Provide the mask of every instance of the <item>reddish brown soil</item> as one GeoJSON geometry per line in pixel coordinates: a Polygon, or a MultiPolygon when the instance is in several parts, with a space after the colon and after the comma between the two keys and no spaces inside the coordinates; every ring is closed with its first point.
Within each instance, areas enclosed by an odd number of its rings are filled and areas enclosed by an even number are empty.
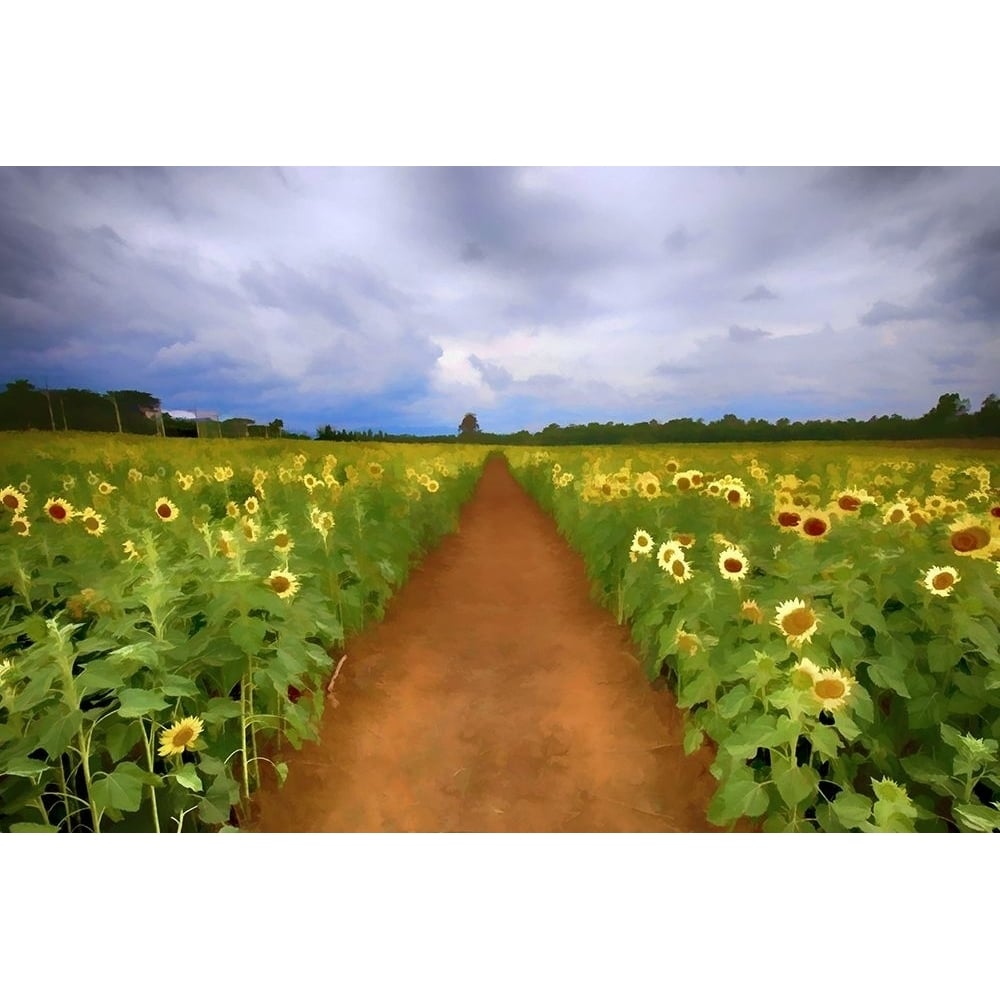
{"type": "Polygon", "coordinates": [[[569,549],[550,520],[513,479],[503,459],[493,459],[462,513],[459,530],[428,555],[390,604],[385,619],[348,644],[348,657],[335,684],[339,707],[326,706],[321,741],[289,756],[290,775],[283,789],[264,787],[255,798],[251,829],[270,832],[373,831],[650,831],[714,831],[703,815],[716,783],[707,770],[713,755],[707,747],[686,758],[681,747],[683,721],[670,693],[650,689],[625,628],[591,601],[582,560],[569,549]]]}

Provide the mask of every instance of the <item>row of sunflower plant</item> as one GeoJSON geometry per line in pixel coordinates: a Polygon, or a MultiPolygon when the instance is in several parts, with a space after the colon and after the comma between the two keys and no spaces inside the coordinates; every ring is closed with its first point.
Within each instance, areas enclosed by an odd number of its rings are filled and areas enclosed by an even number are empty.
{"type": "Polygon", "coordinates": [[[173,831],[231,828],[269,767],[284,781],[283,748],[316,738],[324,700],[322,691],[349,635],[381,615],[390,594],[405,578],[413,561],[456,523],[458,510],[478,477],[484,453],[480,449],[320,444],[316,442],[149,441],[92,435],[0,435],[0,798],[0,831],[173,831]]]}
{"type": "Polygon", "coordinates": [[[927,449],[903,460],[889,447],[761,446],[741,454],[713,445],[696,451],[653,448],[510,450],[514,474],[552,515],[569,543],[583,555],[598,597],[630,626],[652,677],[666,676],[687,715],[685,749],[691,754],[708,738],[717,746],[712,772],[719,782],[707,818],[722,827],[748,816],[768,831],[990,831],[1000,829],[1000,496],[997,464],[983,465],[980,454],[927,449]]]}

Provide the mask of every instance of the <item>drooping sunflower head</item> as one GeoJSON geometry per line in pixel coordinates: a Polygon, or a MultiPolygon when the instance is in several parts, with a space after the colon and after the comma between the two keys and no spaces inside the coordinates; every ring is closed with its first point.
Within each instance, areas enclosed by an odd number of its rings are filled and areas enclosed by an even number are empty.
{"type": "Polygon", "coordinates": [[[748,575],[749,567],[745,554],[737,547],[733,546],[723,549],[718,558],[718,565],[719,571],[723,578],[731,581],[738,582],[744,579],[748,575]]]}
{"type": "Polygon", "coordinates": [[[813,696],[819,701],[822,710],[832,712],[841,708],[845,705],[855,686],[855,681],[846,673],[836,668],[819,670],[813,680],[812,689],[813,696]]]}
{"type": "Polygon", "coordinates": [[[45,512],[53,522],[60,524],[68,523],[75,515],[75,510],[69,502],[62,498],[50,498],[46,501],[45,508],[45,512]]]}
{"type": "Polygon", "coordinates": [[[774,623],[785,637],[790,645],[798,646],[810,640],[817,630],[819,619],[809,606],[802,599],[796,598],[777,604],[774,623]]]}
{"type": "Polygon", "coordinates": [[[697,635],[687,632],[683,628],[679,628],[676,633],[675,639],[677,646],[679,652],[689,656],[693,656],[701,649],[701,644],[697,635]]]}
{"type": "Polygon", "coordinates": [[[800,690],[810,690],[821,673],[821,668],[807,658],[803,657],[791,668],[790,675],[792,686],[800,690]]]}
{"type": "Polygon", "coordinates": [[[265,582],[278,597],[284,600],[290,599],[300,590],[300,583],[298,577],[286,569],[271,571],[265,582]]]}
{"type": "Polygon", "coordinates": [[[657,556],[657,562],[660,568],[666,572],[670,572],[672,562],[674,558],[682,556],[681,548],[672,542],[663,542],[659,548],[657,556]]]}
{"type": "Polygon", "coordinates": [[[764,620],[764,615],[756,600],[747,600],[742,602],[740,612],[740,617],[754,625],[760,625],[764,620]]]}
{"type": "Polygon", "coordinates": [[[203,721],[197,717],[185,717],[160,733],[160,747],[158,751],[159,756],[164,757],[180,754],[193,748],[203,730],[203,721]]]}
{"type": "Polygon", "coordinates": [[[155,502],[154,509],[157,516],[161,521],[168,522],[176,520],[179,515],[179,509],[166,497],[160,497],[155,502]]]}

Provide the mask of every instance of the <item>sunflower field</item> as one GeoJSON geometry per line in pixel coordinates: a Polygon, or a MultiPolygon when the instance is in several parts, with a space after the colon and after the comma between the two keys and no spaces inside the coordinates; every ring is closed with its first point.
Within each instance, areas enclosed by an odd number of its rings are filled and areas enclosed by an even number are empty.
{"type": "Polygon", "coordinates": [[[762,445],[734,454],[728,445],[693,448],[610,448],[506,449],[515,475],[556,521],[567,542],[583,556],[598,598],[631,628],[654,682],[671,684],[686,715],[685,750],[690,754],[708,738],[717,748],[712,772],[719,782],[707,818],[722,827],[748,816],[766,831],[994,831],[1000,829],[1000,496],[996,452],[899,451],[883,445],[762,445]]]}
{"type": "Polygon", "coordinates": [[[142,441],[82,434],[53,437],[3,433],[0,449],[0,831],[170,831],[228,828],[257,787],[263,767],[287,775],[280,749],[316,737],[326,689],[348,636],[382,615],[387,599],[423,551],[456,525],[458,511],[480,474],[485,448],[282,442],[142,441]]]}

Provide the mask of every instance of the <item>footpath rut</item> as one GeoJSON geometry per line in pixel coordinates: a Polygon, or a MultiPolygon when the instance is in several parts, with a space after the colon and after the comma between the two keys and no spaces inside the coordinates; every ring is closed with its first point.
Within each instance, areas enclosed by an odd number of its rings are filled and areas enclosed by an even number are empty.
{"type": "Polygon", "coordinates": [[[429,554],[391,601],[384,619],[347,644],[347,658],[336,684],[337,707],[326,706],[320,742],[289,753],[290,776],[282,790],[266,784],[255,797],[250,828],[264,832],[386,831],[545,832],[667,832],[716,830],[703,816],[716,783],[707,770],[713,756],[707,747],[686,758],[681,747],[683,723],[671,693],[649,688],[626,628],[592,602],[582,560],[569,549],[552,522],[515,481],[503,459],[490,459],[471,499],[462,510],[459,529],[429,554]]]}

